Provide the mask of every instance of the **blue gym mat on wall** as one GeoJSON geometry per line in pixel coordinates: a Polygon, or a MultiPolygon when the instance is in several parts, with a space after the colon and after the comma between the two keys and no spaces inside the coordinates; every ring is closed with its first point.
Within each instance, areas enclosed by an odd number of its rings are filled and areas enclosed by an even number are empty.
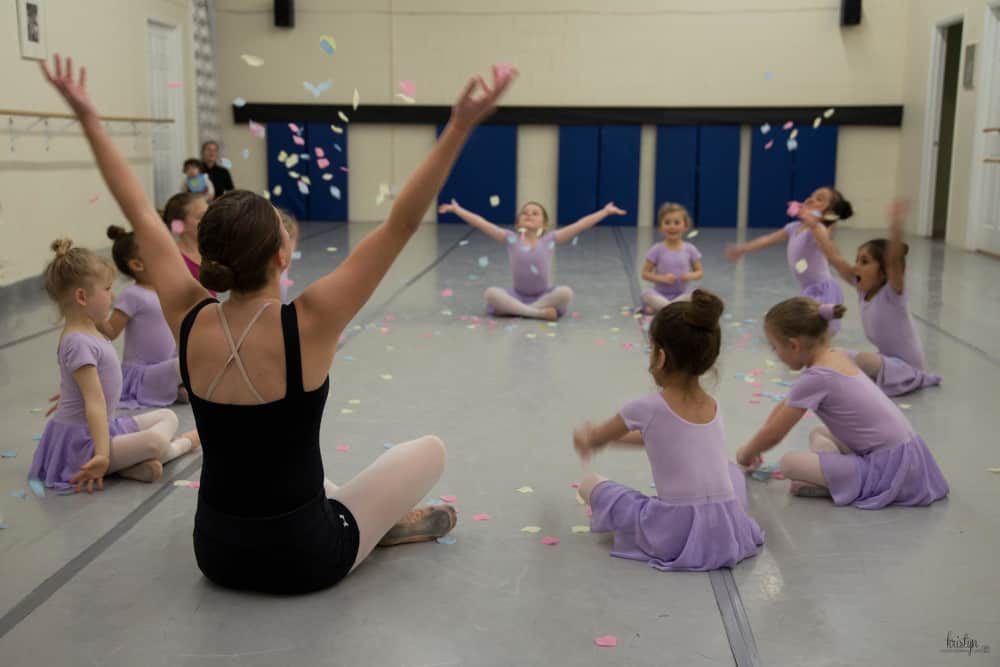
{"type": "Polygon", "coordinates": [[[626,216],[613,216],[600,223],[606,225],[635,225],[637,221],[641,127],[628,125],[608,126],[560,126],[559,135],[557,216],[559,224],[569,224],[612,201],[628,212],[626,216]]]}
{"type": "Polygon", "coordinates": [[[273,205],[287,210],[300,221],[346,221],[348,217],[348,173],[340,168],[347,164],[347,148],[346,131],[342,134],[335,134],[327,123],[303,123],[293,122],[268,122],[266,132],[268,187],[273,205]],[[290,167],[278,158],[283,150],[287,157],[298,155],[298,162],[290,167]],[[330,162],[324,167],[319,166],[321,158],[330,162]],[[336,199],[333,188],[338,188],[340,199],[336,199]],[[333,176],[330,180],[323,180],[324,173],[333,176]],[[322,149],[323,157],[317,155],[316,148],[322,149]],[[301,145],[295,142],[296,135],[303,141],[301,145]],[[280,194],[274,192],[277,185],[281,187],[280,194]],[[308,178],[308,183],[301,178],[308,178]]]}
{"type": "MultiPolygon", "coordinates": [[[[515,222],[517,207],[517,125],[484,125],[477,128],[469,138],[438,197],[438,204],[455,199],[464,207],[498,224],[511,224],[515,222]],[[498,207],[491,207],[490,198],[495,195],[500,197],[498,207]]],[[[463,222],[453,214],[438,214],[438,221],[444,223],[463,222]]],[[[438,126],[439,136],[444,126],[438,126]]]]}
{"type": "Polygon", "coordinates": [[[737,223],[739,157],[740,149],[740,126],[658,126],[656,146],[654,222],[657,208],[665,202],[680,203],[688,209],[696,226],[715,227],[735,227],[737,223]]]}

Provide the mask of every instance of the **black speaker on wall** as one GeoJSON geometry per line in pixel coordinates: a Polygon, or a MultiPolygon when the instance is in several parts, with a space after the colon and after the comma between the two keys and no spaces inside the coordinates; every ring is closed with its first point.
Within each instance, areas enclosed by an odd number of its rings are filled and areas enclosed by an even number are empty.
{"type": "Polygon", "coordinates": [[[862,16],[862,0],[842,0],[841,7],[841,26],[854,26],[860,24],[862,16]]]}
{"type": "Polygon", "coordinates": [[[294,0],[274,0],[274,23],[276,27],[293,28],[295,24],[294,7],[294,0]]]}

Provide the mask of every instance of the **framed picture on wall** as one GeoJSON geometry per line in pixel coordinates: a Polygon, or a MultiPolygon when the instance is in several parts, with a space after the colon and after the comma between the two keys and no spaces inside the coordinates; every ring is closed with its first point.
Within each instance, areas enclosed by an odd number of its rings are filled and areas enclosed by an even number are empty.
{"type": "Polygon", "coordinates": [[[16,0],[17,4],[20,46],[22,58],[38,60],[43,60],[47,58],[46,42],[45,37],[47,27],[45,21],[44,0],[16,0]]]}

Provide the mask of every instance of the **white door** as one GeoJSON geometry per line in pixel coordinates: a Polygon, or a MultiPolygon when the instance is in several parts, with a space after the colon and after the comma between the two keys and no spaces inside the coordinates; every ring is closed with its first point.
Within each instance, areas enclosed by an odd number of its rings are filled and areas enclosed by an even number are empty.
{"type": "Polygon", "coordinates": [[[981,59],[976,59],[983,63],[991,63],[991,72],[987,81],[988,89],[981,92],[989,99],[984,125],[980,125],[979,132],[987,128],[991,130],[984,134],[983,163],[974,166],[982,174],[980,184],[980,204],[976,213],[980,227],[978,248],[996,255],[1000,255],[1000,6],[989,12],[986,33],[990,37],[986,42],[992,53],[985,53],[981,59]]]}
{"type": "Polygon", "coordinates": [[[170,196],[178,192],[182,176],[182,163],[188,156],[184,154],[183,102],[184,98],[180,32],[176,27],[150,21],[147,25],[148,41],[148,78],[150,89],[150,116],[157,118],[173,118],[175,123],[152,125],[154,184],[154,200],[157,207],[162,207],[170,196]]]}

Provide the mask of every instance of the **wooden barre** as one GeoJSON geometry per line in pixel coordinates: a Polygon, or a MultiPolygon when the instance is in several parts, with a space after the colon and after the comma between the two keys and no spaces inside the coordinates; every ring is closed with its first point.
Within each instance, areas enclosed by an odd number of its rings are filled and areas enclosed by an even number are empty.
{"type": "MultiPolygon", "coordinates": [[[[14,116],[44,118],[70,119],[75,120],[77,116],[67,113],[41,112],[33,112],[18,110],[0,109],[0,116],[14,116]]],[[[117,116],[102,116],[98,119],[102,121],[119,122],[144,123],[173,123],[176,121],[172,118],[159,118],[139,117],[117,116]]]]}
{"type": "Polygon", "coordinates": [[[989,163],[1000,163],[1000,157],[992,157],[990,158],[986,158],[985,157],[984,162],[989,163]]]}
{"type": "Polygon", "coordinates": [[[990,128],[986,128],[982,131],[985,133],[996,132],[1000,132],[1000,127],[992,127],[990,128]]]}

